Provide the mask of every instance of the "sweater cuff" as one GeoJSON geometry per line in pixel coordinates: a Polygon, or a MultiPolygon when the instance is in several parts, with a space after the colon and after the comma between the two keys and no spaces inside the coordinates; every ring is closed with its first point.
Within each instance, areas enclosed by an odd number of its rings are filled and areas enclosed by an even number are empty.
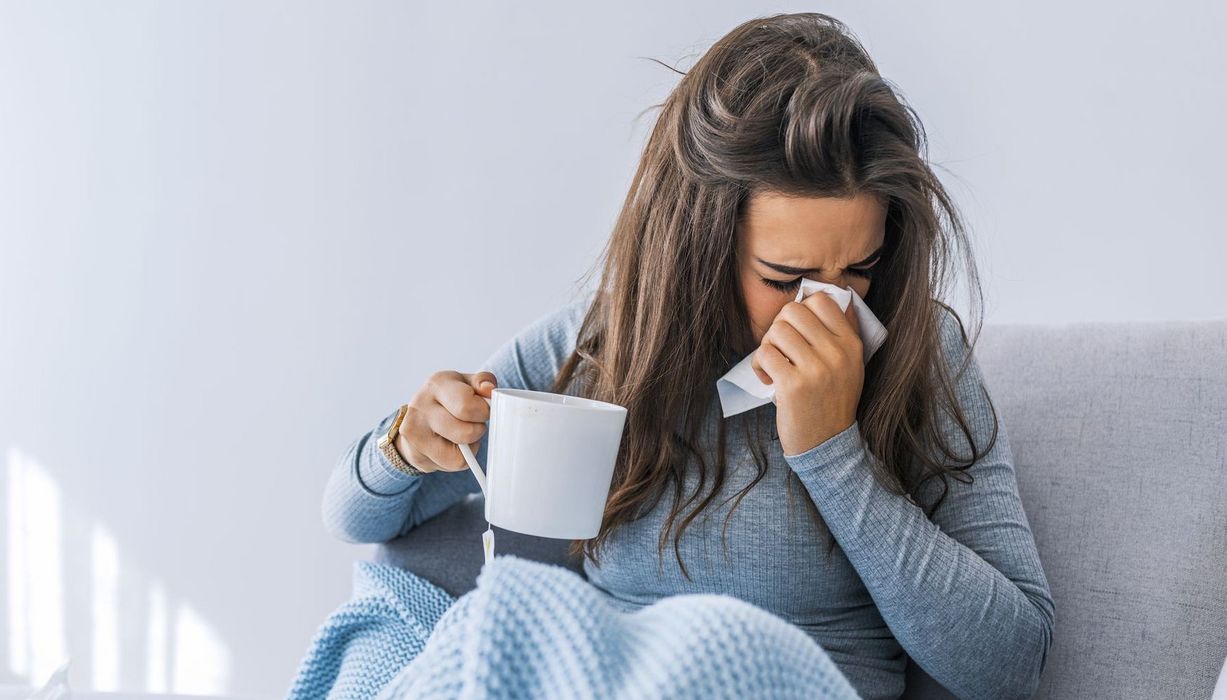
{"type": "Polygon", "coordinates": [[[864,446],[859,427],[859,421],[854,421],[850,426],[816,446],[796,455],[784,455],[784,458],[794,471],[800,473],[820,468],[826,465],[841,463],[853,458],[858,458],[864,446]]]}
{"type": "Polygon", "coordinates": [[[379,449],[377,436],[385,434],[390,421],[382,421],[367,441],[365,459],[359,459],[359,479],[367,490],[377,495],[401,495],[422,478],[411,475],[397,469],[379,449]]]}

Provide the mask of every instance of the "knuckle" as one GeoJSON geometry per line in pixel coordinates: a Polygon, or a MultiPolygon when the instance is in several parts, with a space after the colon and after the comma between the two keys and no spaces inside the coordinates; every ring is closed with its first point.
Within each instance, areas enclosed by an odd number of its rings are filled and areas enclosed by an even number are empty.
{"type": "Polygon", "coordinates": [[[407,410],[400,427],[399,432],[407,438],[422,433],[427,424],[427,420],[422,410],[411,404],[407,410]]]}
{"type": "Polygon", "coordinates": [[[471,431],[469,424],[461,422],[450,422],[446,428],[444,438],[455,447],[462,443],[468,443],[472,441],[469,438],[471,431]]]}
{"type": "Polygon", "coordinates": [[[770,364],[773,358],[771,354],[773,350],[773,346],[769,345],[762,345],[754,352],[755,361],[760,368],[764,367],[770,364]]]}
{"type": "Polygon", "coordinates": [[[457,373],[452,370],[440,370],[433,373],[428,377],[427,384],[436,392],[443,387],[449,382],[454,381],[457,373]]]}
{"type": "Polygon", "coordinates": [[[488,413],[488,407],[483,399],[474,394],[472,398],[465,403],[463,413],[466,415],[458,417],[470,422],[483,422],[487,419],[488,413]]]}
{"type": "Polygon", "coordinates": [[[777,316],[773,325],[778,326],[783,330],[787,331],[799,327],[801,318],[797,304],[790,304],[782,313],[777,316]]]}
{"type": "Polygon", "coordinates": [[[421,407],[427,407],[436,401],[438,395],[440,390],[440,385],[435,382],[435,380],[431,379],[424,383],[418,393],[415,395],[413,403],[421,407]]]}
{"type": "Polygon", "coordinates": [[[469,417],[472,412],[472,408],[468,398],[466,397],[465,401],[460,404],[453,414],[449,409],[449,413],[455,420],[465,421],[469,420],[469,417]]]}
{"type": "Polygon", "coordinates": [[[467,443],[473,443],[479,441],[486,431],[486,427],[482,424],[478,424],[470,423],[461,438],[467,443]]]}

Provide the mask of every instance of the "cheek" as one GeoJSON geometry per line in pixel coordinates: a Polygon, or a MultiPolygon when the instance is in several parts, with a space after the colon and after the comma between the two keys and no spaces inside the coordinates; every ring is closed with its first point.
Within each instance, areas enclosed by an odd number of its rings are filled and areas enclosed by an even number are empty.
{"type": "Polygon", "coordinates": [[[866,296],[871,285],[871,280],[863,278],[858,278],[850,281],[849,284],[863,300],[866,296]]]}
{"type": "Polygon", "coordinates": [[[794,294],[786,294],[769,288],[760,282],[746,281],[743,285],[743,294],[746,304],[753,336],[756,343],[760,342],[767,329],[783,307],[793,298],[794,294]]]}

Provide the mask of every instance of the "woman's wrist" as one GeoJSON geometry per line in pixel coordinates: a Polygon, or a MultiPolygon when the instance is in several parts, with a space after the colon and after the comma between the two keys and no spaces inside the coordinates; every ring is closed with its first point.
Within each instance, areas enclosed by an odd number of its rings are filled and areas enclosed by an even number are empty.
{"type": "MultiPolygon", "coordinates": [[[[415,476],[425,475],[431,472],[432,470],[421,469],[410,464],[405,455],[410,453],[410,446],[404,435],[398,433],[393,442],[393,446],[403,465],[409,469],[416,471],[419,474],[412,474],[415,476]]],[[[399,465],[394,464],[401,472],[406,470],[399,465]]]]}
{"type": "Polygon", "coordinates": [[[427,472],[419,469],[410,464],[404,457],[404,453],[409,451],[407,442],[402,449],[401,443],[404,437],[400,430],[402,421],[410,407],[406,404],[401,406],[384,434],[377,440],[377,452],[382,455],[387,464],[397,473],[413,477],[424,476],[427,472]]]}

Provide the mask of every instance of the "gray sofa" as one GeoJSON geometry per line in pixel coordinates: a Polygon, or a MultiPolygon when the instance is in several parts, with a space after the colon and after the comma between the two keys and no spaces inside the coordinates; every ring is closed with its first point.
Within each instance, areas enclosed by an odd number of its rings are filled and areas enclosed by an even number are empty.
{"type": "MultiPolygon", "coordinates": [[[[1022,496],[1056,604],[1055,637],[1037,698],[1209,698],[1227,653],[1227,319],[1196,322],[1090,323],[1059,325],[985,324],[975,352],[990,392],[1008,430],[1022,496]]],[[[481,563],[480,534],[485,528],[480,497],[470,497],[401,538],[376,547],[374,560],[408,568],[457,596],[472,588],[481,563]]],[[[579,569],[579,561],[566,558],[566,542],[521,535],[496,528],[499,551],[579,569]]],[[[914,664],[909,664],[906,698],[952,697],[914,664]]]]}

